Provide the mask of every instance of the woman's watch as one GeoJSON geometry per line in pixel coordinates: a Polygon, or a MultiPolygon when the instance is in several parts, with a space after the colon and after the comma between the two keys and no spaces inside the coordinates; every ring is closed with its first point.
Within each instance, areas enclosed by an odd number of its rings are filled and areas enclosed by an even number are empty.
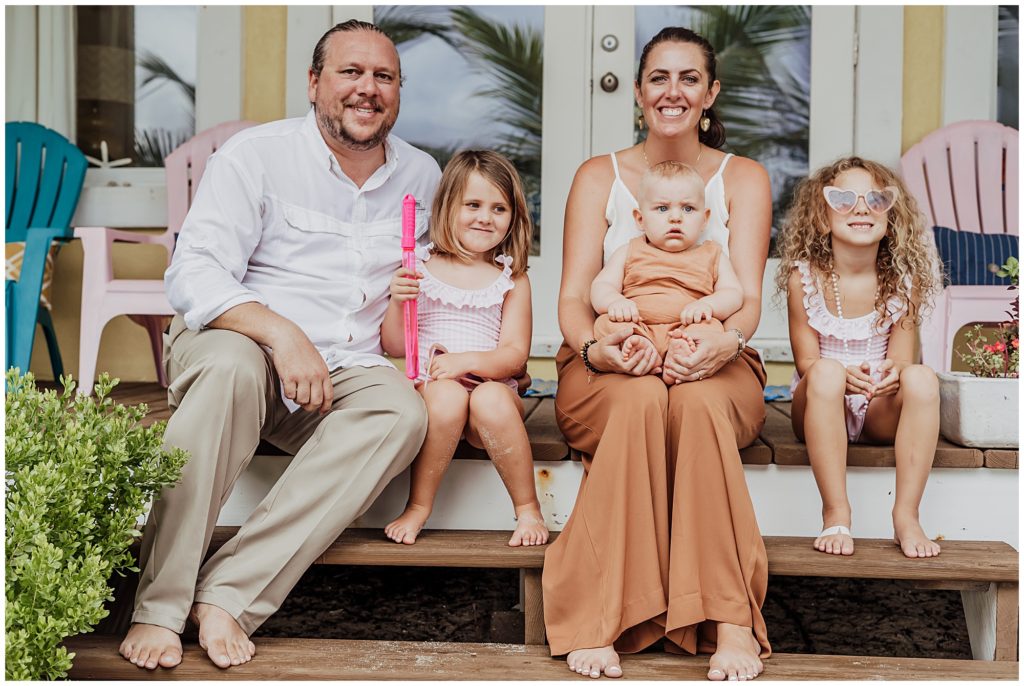
{"type": "Polygon", "coordinates": [[[739,328],[734,328],[727,331],[735,334],[737,337],[737,349],[733,356],[729,359],[727,363],[733,362],[742,354],[746,347],[746,341],[743,333],[739,328]]]}

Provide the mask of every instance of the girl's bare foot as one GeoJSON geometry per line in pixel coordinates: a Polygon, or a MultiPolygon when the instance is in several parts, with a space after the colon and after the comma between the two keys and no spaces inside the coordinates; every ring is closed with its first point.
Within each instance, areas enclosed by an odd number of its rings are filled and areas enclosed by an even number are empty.
{"type": "Polygon", "coordinates": [[[150,624],[133,623],[119,648],[120,654],[130,662],[140,667],[152,670],[159,666],[171,668],[180,664],[182,657],[182,648],[179,635],[173,631],[164,627],[150,624]]]}
{"type": "Polygon", "coordinates": [[[822,513],[823,523],[822,533],[814,540],[813,547],[818,551],[830,554],[850,556],[854,553],[854,540],[850,533],[852,514],[850,506],[831,509],[823,509],[822,513]]]}
{"type": "Polygon", "coordinates": [[[542,545],[547,542],[549,534],[538,504],[530,504],[516,509],[517,526],[508,543],[509,546],[523,546],[542,545]]]}
{"type": "Polygon", "coordinates": [[[928,537],[923,530],[916,515],[911,513],[901,514],[893,511],[894,541],[901,549],[904,555],[909,558],[921,558],[937,556],[941,551],[940,545],[928,537]]]}
{"type": "Polygon", "coordinates": [[[420,505],[410,504],[398,518],[387,525],[384,530],[387,537],[397,543],[414,544],[418,535],[422,529],[430,515],[430,509],[420,505]]]}
{"type": "Polygon", "coordinates": [[[614,679],[623,676],[618,655],[610,645],[599,648],[574,650],[567,655],[567,662],[569,669],[582,675],[597,678],[603,674],[614,679]]]}
{"type": "Polygon", "coordinates": [[[199,627],[199,643],[217,667],[224,668],[240,665],[249,662],[256,653],[255,645],[233,617],[222,608],[204,603],[195,603],[191,610],[190,616],[199,627]]]}
{"type": "Polygon", "coordinates": [[[725,680],[749,680],[758,676],[763,670],[763,664],[759,657],[760,645],[754,637],[751,628],[725,623],[717,623],[717,647],[709,662],[708,679],[716,681],[725,680]]]}

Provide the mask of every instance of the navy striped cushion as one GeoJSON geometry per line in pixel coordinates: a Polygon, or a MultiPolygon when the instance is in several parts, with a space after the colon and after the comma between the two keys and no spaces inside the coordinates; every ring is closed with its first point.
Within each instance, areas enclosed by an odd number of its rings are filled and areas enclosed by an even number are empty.
{"type": "Polygon", "coordinates": [[[933,229],[938,252],[944,264],[950,285],[1010,285],[1009,278],[1001,278],[991,271],[989,265],[1002,266],[1009,256],[1019,257],[1019,236],[1004,234],[986,234],[956,231],[945,227],[935,226],[933,229]]]}

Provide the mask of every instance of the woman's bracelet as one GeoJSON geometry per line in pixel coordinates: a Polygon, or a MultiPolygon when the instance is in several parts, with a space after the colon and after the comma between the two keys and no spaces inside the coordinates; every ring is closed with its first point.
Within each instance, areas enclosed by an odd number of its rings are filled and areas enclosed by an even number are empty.
{"type": "Polygon", "coordinates": [[[598,341],[595,339],[590,339],[582,344],[579,354],[585,366],[589,373],[594,374],[600,373],[598,369],[593,366],[588,357],[588,352],[591,345],[598,341]]]}
{"type": "Polygon", "coordinates": [[[737,345],[737,349],[734,355],[729,359],[727,363],[730,363],[736,360],[742,354],[746,347],[746,341],[743,333],[739,328],[734,328],[727,331],[735,334],[738,340],[737,345]]]}

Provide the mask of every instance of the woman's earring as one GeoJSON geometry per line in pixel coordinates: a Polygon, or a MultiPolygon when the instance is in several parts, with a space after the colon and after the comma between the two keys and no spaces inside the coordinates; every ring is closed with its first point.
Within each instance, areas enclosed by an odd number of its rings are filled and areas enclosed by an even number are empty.
{"type": "Polygon", "coordinates": [[[711,119],[707,115],[706,110],[704,110],[701,118],[699,124],[701,131],[706,133],[709,129],[711,125],[711,119]]]}
{"type": "Polygon", "coordinates": [[[644,116],[642,112],[637,115],[636,123],[637,129],[641,131],[644,130],[646,124],[644,116]]]}

